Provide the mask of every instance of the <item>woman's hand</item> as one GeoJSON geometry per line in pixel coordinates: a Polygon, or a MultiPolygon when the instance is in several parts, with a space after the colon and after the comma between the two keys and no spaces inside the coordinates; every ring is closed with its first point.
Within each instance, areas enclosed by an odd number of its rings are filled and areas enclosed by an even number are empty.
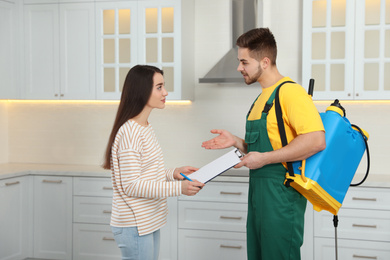
{"type": "Polygon", "coordinates": [[[178,180],[182,180],[185,178],[179,173],[182,173],[186,175],[188,175],[198,170],[198,168],[190,166],[184,166],[175,169],[173,175],[174,178],[178,180]]]}
{"type": "Polygon", "coordinates": [[[204,186],[205,184],[202,183],[196,180],[191,181],[185,180],[183,181],[182,182],[181,188],[182,190],[182,194],[189,196],[193,196],[197,194],[204,186]]]}
{"type": "Polygon", "coordinates": [[[222,149],[237,145],[236,144],[236,141],[235,136],[231,134],[231,133],[225,130],[219,129],[215,129],[211,130],[211,133],[219,135],[215,137],[214,138],[209,140],[202,143],[202,147],[206,148],[207,149],[222,149]]]}

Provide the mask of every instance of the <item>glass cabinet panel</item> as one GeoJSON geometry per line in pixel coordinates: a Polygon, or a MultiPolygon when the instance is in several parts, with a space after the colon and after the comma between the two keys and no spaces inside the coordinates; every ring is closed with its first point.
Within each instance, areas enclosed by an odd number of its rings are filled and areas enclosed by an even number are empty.
{"type": "Polygon", "coordinates": [[[158,62],[158,39],[156,38],[147,38],[146,40],[145,38],[146,44],[146,62],[149,63],[154,63],[158,62]]]}
{"type": "Polygon", "coordinates": [[[313,33],[312,36],[312,59],[325,59],[326,57],[326,33],[322,32],[318,33],[313,33]]]}
{"type": "Polygon", "coordinates": [[[115,10],[104,10],[103,13],[103,33],[104,35],[113,34],[115,33],[115,10]]]}
{"type": "Polygon", "coordinates": [[[368,25],[376,25],[380,24],[380,12],[381,0],[366,0],[365,3],[365,24],[368,25]]]}
{"type": "Polygon", "coordinates": [[[118,26],[119,34],[129,34],[131,33],[130,29],[131,27],[130,10],[128,9],[121,9],[119,10],[118,11],[119,21],[118,26]]]}
{"type": "Polygon", "coordinates": [[[344,26],[346,25],[346,0],[332,0],[331,5],[331,13],[332,11],[331,19],[331,23],[333,27],[344,26]]]}
{"type": "Polygon", "coordinates": [[[386,24],[390,24],[390,0],[386,0],[385,9],[385,22],[386,24]]]}
{"type": "Polygon", "coordinates": [[[390,62],[386,63],[385,62],[384,77],[384,89],[386,90],[390,90],[390,62]]]}
{"type": "Polygon", "coordinates": [[[378,90],[379,88],[379,64],[375,63],[366,63],[364,66],[364,90],[372,91],[373,90],[378,90]]]}
{"type": "Polygon", "coordinates": [[[170,37],[166,37],[168,38],[162,38],[162,62],[173,62],[174,60],[174,38],[170,37]]]}
{"type": "Polygon", "coordinates": [[[156,8],[146,8],[145,13],[145,28],[146,33],[157,33],[158,31],[158,9],[156,8]]]}
{"type": "Polygon", "coordinates": [[[318,1],[313,1],[312,4],[312,27],[325,27],[326,25],[326,18],[327,14],[326,10],[327,2],[326,0],[320,0],[318,1]]]}
{"type": "Polygon", "coordinates": [[[345,65],[343,64],[331,64],[330,77],[330,90],[333,91],[343,91],[345,90],[344,86],[345,79],[344,81],[345,75],[345,65]]]}
{"type": "Polygon", "coordinates": [[[164,73],[165,87],[168,92],[173,92],[174,90],[174,68],[172,67],[164,67],[162,68],[164,73]]]}
{"type": "Polygon", "coordinates": [[[365,36],[364,43],[365,41],[364,56],[366,58],[378,58],[379,56],[379,31],[377,30],[368,30],[365,32],[365,36]]]}
{"type": "Polygon", "coordinates": [[[312,78],[316,79],[315,80],[315,89],[316,93],[317,91],[321,92],[325,91],[325,87],[326,79],[325,71],[326,69],[325,64],[315,64],[313,65],[312,66],[312,78]]]}
{"type": "Polygon", "coordinates": [[[113,39],[104,39],[103,47],[104,57],[104,63],[115,63],[115,40],[113,39]]]}
{"type": "Polygon", "coordinates": [[[174,8],[170,7],[166,7],[168,8],[162,8],[162,16],[161,20],[162,28],[162,33],[173,33],[174,31],[174,8]]]}
{"type": "Polygon", "coordinates": [[[345,47],[346,49],[345,40],[345,32],[332,32],[331,35],[331,59],[344,59],[345,57],[345,47]]]}

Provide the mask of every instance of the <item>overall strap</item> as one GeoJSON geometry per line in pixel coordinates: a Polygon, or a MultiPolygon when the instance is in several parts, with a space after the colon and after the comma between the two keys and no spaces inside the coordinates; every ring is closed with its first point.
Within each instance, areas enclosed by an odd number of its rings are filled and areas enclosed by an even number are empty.
{"type": "MultiPolygon", "coordinates": [[[[286,83],[296,83],[291,81],[287,81],[285,82],[284,82],[278,86],[275,96],[275,111],[277,119],[278,126],[282,144],[283,147],[287,145],[287,139],[284,124],[282,116],[282,112],[279,97],[279,91],[281,86],[286,83]]],[[[292,164],[292,162],[286,162],[287,164],[289,175],[293,177],[294,176],[294,172],[292,164]]],[[[289,186],[289,179],[286,183],[286,186],[289,186]]]]}

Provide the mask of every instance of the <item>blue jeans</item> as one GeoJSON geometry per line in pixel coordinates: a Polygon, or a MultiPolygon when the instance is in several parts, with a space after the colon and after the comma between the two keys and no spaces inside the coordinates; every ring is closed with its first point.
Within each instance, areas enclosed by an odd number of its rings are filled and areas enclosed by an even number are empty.
{"type": "Polygon", "coordinates": [[[112,231],[116,242],[121,251],[122,256],[122,260],[158,260],[160,243],[160,229],[154,232],[143,236],[139,236],[137,227],[115,227],[111,226],[112,231]]]}

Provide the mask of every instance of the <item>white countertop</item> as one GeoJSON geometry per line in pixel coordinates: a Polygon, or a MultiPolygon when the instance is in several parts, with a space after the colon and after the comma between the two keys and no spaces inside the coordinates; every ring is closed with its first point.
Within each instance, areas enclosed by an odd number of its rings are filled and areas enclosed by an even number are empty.
{"type": "MultiPolygon", "coordinates": [[[[68,165],[46,164],[20,164],[8,163],[6,164],[0,164],[0,180],[10,178],[29,175],[50,175],[65,176],[88,177],[110,177],[110,171],[104,169],[97,165],[68,165]]],[[[248,170],[239,169],[234,169],[228,171],[217,177],[212,181],[229,182],[249,182],[248,170]]],[[[371,173],[361,187],[386,188],[390,188],[390,175],[376,174],[371,173]]],[[[363,179],[364,175],[356,175],[351,183],[358,183],[363,179]]]]}
{"type": "MultiPolygon", "coordinates": [[[[64,176],[87,177],[110,177],[110,171],[104,169],[99,166],[95,165],[68,165],[46,164],[20,164],[8,163],[6,164],[0,164],[0,180],[10,178],[23,176],[30,175],[45,175],[64,176]]],[[[248,171],[242,170],[237,170],[233,169],[235,170],[230,170],[215,178],[213,181],[232,182],[249,182],[248,171]]]]}

